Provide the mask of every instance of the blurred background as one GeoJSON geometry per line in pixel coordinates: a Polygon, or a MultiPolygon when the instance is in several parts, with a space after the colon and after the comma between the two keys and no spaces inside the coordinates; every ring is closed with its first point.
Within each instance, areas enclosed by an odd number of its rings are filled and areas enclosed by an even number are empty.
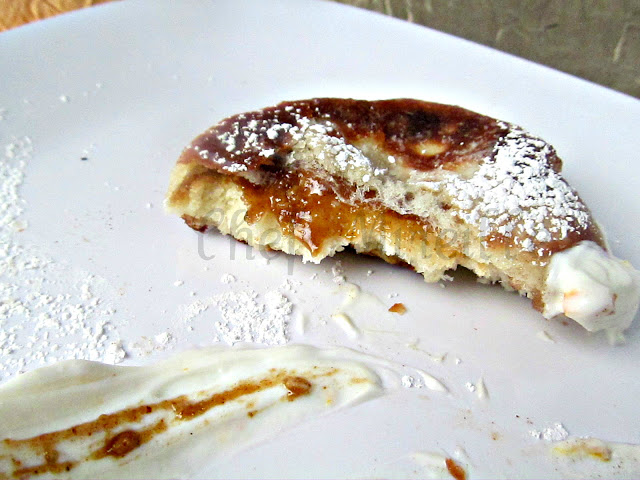
{"type": "MultiPolygon", "coordinates": [[[[315,0],[336,2],[374,11],[455,35],[528,59],[640,98],[640,0],[315,0]]],[[[12,28],[21,24],[75,9],[86,7],[111,0],[0,0],[0,30],[12,28]]]]}

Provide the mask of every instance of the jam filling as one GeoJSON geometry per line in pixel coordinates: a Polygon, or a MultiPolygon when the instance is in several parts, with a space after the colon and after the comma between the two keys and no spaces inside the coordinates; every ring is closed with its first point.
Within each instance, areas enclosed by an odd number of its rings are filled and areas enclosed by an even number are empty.
{"type": "MultiPolygon", "coordinates": [[[[249,206],[245,221],[250,224],[256,223],[266,215],[271,214],[276,218],[280,227],[285,235],[294,237],[303,243],[314,256],[324,254],[327,243],[341,237],[352,243],[371,243],[373,254],[378,242],[375,238],[382,234],[399,248],[408,247],[417,243],[432,247],[438,240],[435,231],[428,221],[415,215],[403,215],[384,207],[374,199],[358,202],[348,203],[341,198],[349,198],[353,188],[343,185],[333,185],[307,171],[288,171],[282,170],[273,174],[265,184],[256,185],[238,177],[232,179],[241,186],[245,203],[249,206]],[[374,231],[376,236],[370,239],[374,231]]],[[[453,249],[445,249],[445,253],[453,253],[453,249]]]]}

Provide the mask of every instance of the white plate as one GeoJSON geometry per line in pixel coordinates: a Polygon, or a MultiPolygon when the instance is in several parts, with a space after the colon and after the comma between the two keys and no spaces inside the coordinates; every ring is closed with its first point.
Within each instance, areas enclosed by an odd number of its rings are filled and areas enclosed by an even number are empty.
{"type": "Polygon", "coordinates": [[[426,476],[419,464],[403,465],[402,457],[416,451],[453,454],[460,446],[468,453],[471,477],[561,477],[569,474],[549,455],[546,444],[528,433],[561,422],[573,436],[590,435],[616,442],[640,442],[640,418],[638,414],[640,335],[638,322],[629,330],[627,345],[611,348],[602,335],[589,335],[576,326],[544,321],[525,299],[462,276],[445,288],[424,283],[417,274],[372,259],[341,255],[347,277],[388,304],[403,301],[410,311],[402,318],[375,307],[353,319],[361,329],[387,330],[353,342],[326,317],[343,299],[332,280],[331,261],[317,267],[279,255],[266,266],[249,248],[216,235],[206,235],[204,247],[215,259],[199,258],[198,235],[161,210],[169,172],[182,147],[195,135],[224,116],[290,99],[324,96],[367,98],[412,97],[455,104],[522,125],[554,144],[565,162],[565,174],[601,221],[616,254],[639,266],[640,170],[636,164],[640,143],[640,101],[545,68],[450,36],[379,15],[326,2],[295,0],[226,2],[115,2],[0,34],[0,146],[28,136],[33,145],[20,195],[27,202],[22,217],[28,224],[18,241],[55,262],[43,291],[76,293],[88,272],[104,306],[117,310],[110,318],[130,355],[124,363],[137,363],[211,341],[218,312],[214,307],[195,319],[192,332],[182,322],[185,304],[221,292],[249,288],[261,294],[279,287],[287,277],[302,283],[288,294],[298,313],[307,314],[307,334],[291,329],[292,341],[348,345],[426,370],[447,384],[450,395],[416,389],[400,389],[376,400],[294,428],[202,473],[210,477],[426,476]],[[132,344],[168,330],[173,336],[172,348],[140,358],[132,344]],[[449,353],[441,365],[405,345],[417,338],[428,353],[449,353]],[[483,402],[464,385],[483,377],[490,399],[483,402]],[[232,273],[239,281],[229,284],[220,283],[222,273],[232,273]],[[545,342],[536,335],[545,329],[556,343],[545,342]]]}

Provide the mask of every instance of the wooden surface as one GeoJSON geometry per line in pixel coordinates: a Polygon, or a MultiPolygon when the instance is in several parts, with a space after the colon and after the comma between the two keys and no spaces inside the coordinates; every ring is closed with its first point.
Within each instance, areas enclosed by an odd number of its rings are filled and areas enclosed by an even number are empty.
{"type": "Polygon", "coordinates": [[[423,25],[499,49],[607,86],[640,98],[640,0],[331,0],[372,10],[423,25]]]}
{"type": "Polygon", "coordinates": [[[109,0],[0,0],[0,31],[19,26],[28,23],[73,10],[90,6],[108,1],[109,0]]]}
{"type": "MultiPolygon", "coordinates": [[[[640,98],[640,0],[329,0],[375,11],[446,32],[532,60],[618,90],[640,98]]],[[[0,0],[0,31],[42,18],[110,0],[0,0]]]]}

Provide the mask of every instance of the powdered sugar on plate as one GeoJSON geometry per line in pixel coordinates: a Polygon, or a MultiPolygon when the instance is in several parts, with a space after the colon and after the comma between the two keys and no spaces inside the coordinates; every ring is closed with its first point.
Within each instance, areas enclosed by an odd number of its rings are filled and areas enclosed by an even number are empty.
{"type": "Polygon", "coordinates": [[[565,427],[560,423],[554,423],[552,426],[545,428],[542,431],[534,430],[529,431],[529,433],[533,438],[542,440],[555,442],[564,440],[568,438],[569,434],[565,427]]]}
{"type": "Polygon", "coordinates": [[[261,295],[251,289],[237,289],[198,300],[182,308],[181,315],[181,322],[189,328],[193,320],[214,306],[218,308],[218,315],[212,314],[210,318],[213,331],[210,338],[214,341],[220,341],[230,345],[242,342],[269,345],[279,345],[286,344],[289,340],[289,325],[293,308],[293,304],[284,294],[277,290],[273,290],[261,295]]]}
{"type": "Polygon", "coordinates": [[[294,305],[281,293],[274,291],[266,293],[262,301],[256,292],[249,290],[227,292],[216,296],[215,303],[219,310],[222,318],[215,323],[219,338],[226,343],[232,345],[239,342],[248,342],[269,345],[278,345],[287,343],[289,337],[288,332],[288,321],[294,305]]]}
{"type": "Polygon", "coordinates": [[[36,366],[67,359],[101,360],[107,363],[120,363],[126,356],[114,319],[116,310],[109,298],[110,287],[105,280],[49,258],[36,246],[25,243],[20,235],[27,227],[22,216],[26,203],[20,195],[20,189],[25,177],[25,170],[33,152],[32,142],[29,136],[15,139],[4,147],[4,155],[0,160],[0,254],[0,380],[36,366]]]}
{"type": "Polygon", "coordinates": [[[9,247],[8,242],[10,233],[23,211],[24,205],[24,201],[19,195],[19,188],[22,184],[24,179],[24,171],[26,164],[26,159],[30,157],[33,149],[31,139],[25,136],[6,145],[4,151],[4,157],[0,165],[0,178],[2,181],[2,188],[0,192],[0,226],[4,249],[6,251],[9,247]]]}
{"type": "Polygon", "coordinates": [[[236,281],[236,277],[228,273],[226,273],[222,275],[220,281],[224,284],[228,284],[232,283],[236,281]]]}

